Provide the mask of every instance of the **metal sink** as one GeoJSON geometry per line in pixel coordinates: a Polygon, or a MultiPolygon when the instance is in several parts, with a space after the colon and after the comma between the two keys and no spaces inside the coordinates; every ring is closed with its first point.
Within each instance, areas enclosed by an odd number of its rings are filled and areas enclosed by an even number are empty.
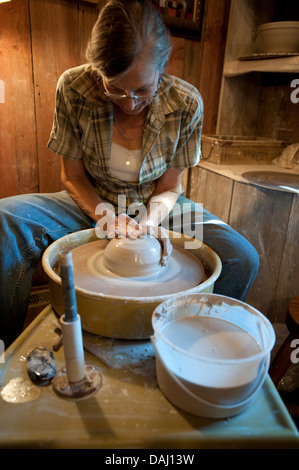
{"type": "Polygon", "coordinates": [[[270,189],[298,194],[299,194],[299,173],[292,173],[272,171],[254,170],[256,171],[249,171],[242,173],[242,177],[249,182],[256,185],[270,189]]]}

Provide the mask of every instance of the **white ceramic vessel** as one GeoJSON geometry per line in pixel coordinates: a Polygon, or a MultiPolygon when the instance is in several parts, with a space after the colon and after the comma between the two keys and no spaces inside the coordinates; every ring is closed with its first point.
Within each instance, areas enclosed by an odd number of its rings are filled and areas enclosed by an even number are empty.
{"type": "Polygon", "coordinates": [[[159,273],[163,267],[160,262],[161,258],[161,246],[158,240],[152,237],[135,239],[121,238],[116,238],[111,240],[106,247],[104,251],[104,264],[110,271],[121,276],[128,277],[132,277],[147,276],[159,273]]]}
{"type": "Polygon", "coordinates": [[[256,43],[258,52],[267,53],[299,53],[299,21],[285,21],[281,22],[273,22],[260,25],[257,30],[257,38],[256,43]]]}

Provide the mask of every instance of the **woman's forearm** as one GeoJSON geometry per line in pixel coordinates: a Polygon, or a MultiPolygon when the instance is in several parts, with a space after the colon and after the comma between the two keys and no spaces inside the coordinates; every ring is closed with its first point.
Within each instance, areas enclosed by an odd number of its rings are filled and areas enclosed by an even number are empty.
{"type": "Polygon", "coordinates": [[[96,222],[102,217],[100,215],[96,214],[97,210],[96,209],[98,205],[104,203],[100,197],[97,193],[94,187],[87,181],[80,181],[76,180],[62,179],[63,184],[71,197],[85,214],[89,216],[93,220],[96,222]]]}
{"type": "Polygon", "coordinates": [[[170,191],[166,191],[160,194],[154,194],[149,200],[146,208],[146,212],[140,221],[140,225],[159,226],[169,213],[174,206],[178,198],[179,194],[178,192],[170,191]]]}
{"type": "Polygon", "coordinates": [[[104,208],[105,206],[101,198],[94,187],[89,180],[86,174],[83,162],[81,161],[73,161],[63,158],[62,163],[61,176],[61,180],[72,199],[73,199],[83,212],[96,222],[98,222],[104,214],[100,214],[102,212],[96,209],[100,207],[104,208]]]}
{"type": "Polygon", "coordinates": [[[140,221],[141,225],[159,226],[161,222],[165,219],[175,204],[181,192],[181,181],[183,170],[168,170],[159,180],[155,190],[148,202],[146,212],[140,221]]]}

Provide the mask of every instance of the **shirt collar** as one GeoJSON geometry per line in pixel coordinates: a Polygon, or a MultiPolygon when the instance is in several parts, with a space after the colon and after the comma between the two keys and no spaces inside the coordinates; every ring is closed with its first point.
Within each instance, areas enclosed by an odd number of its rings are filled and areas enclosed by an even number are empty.
{"type": "Polygon", "coordinates": [[[70,87],[89,101],[100,104],[110,102],[109,98],[105,96],[101,78],[98,77],[96,73],[89,64],[82,67],[82,72],[73,79],[70,84],[70,87]]]}
{"type": "Polygon", "coordinates": [[[185,106],[185,102],[183,98],[180,94],[178,90],[174,87],[172,77],[166,73],[161,76],[161,83],[159,88],[159,92],[158,96],[159,98],[156,102],[157,106],[161,111],[165,115],[169,114],[185,106]]]}

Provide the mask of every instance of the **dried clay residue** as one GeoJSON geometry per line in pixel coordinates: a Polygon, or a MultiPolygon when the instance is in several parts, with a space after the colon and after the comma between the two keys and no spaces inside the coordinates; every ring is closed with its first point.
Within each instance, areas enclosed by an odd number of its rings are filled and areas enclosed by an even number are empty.
{"type": "Polygon", "coordinates": [[[34,386],[31,382],[27,381],[20,377],[17,377],[10,380],[7,385],[2,388],[1,392],[1,396],[3,400],[9,403],[23,403],[32,401],[38,398],[40,391],[37,387],[34,386]]]}

